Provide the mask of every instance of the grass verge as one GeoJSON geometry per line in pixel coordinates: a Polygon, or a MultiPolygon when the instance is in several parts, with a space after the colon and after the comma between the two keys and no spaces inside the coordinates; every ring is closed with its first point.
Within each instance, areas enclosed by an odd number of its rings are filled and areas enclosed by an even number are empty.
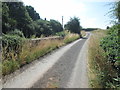
{"type": "Polygon", "coordinates": [[[89,67],[88,72],[90,87],[95,88],[106,88],[108,84],[110,84],[111,77],[114,77],[116,74],[112,67],[111,68],[111,64],[108,61],[106,55],[104,51],[100,46],[100,42],[101,38],[102,38],[106,36],[106,31],[104,30],[96,30],[98,31],[94,31],[89,41],[89,48],[88,52],[89,56],[88,67],[89,67]]]}
{"type": "Polygon", "coordinates": [[[87,34],[86,33],[83,29],[81,32],[82,37],[83,37],[87,34]]]}
{"type": "MultiPolygon", "coordinates": [[[[20,68],[25,65],[28,64],[42,56],[48,53],[57,48],[62,46],[75,40],[79,38],[79,35],[75,34],[67,34],[64,39],[60,40],[56,39],[57,40],[43,40],[38,43],[33,45],[33,43],[31,43],[28,41],[27,41],[23,44],[21,52],[17,57],[15,56],[14,55],[15,52],[11,51],[12,52],[7,53],[10,57],[12,59],[7,59],[3,61],[2,62],[2,75],[4,76],[9,74],[20,68]]],[[[4,56],[1,57],[4,58],[4,56]]]]}
{"type": "Polygon", "coordinates": [[[66,44],[76,40],[77,39],[79,39],[79,35],[77,34],[69,34],[64,38],[63,42],[66,44]]]}

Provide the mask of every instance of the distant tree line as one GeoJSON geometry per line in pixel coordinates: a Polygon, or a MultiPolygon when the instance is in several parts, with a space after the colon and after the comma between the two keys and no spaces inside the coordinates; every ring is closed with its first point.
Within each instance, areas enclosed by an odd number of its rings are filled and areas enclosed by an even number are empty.
{"type": "Polygon", "coordinates": [[[98,30],[100,28],[84,28],[81,30],[89,31],[98,30]]]}
{"type": "Polygon", "coordinates": [[[26,6],[22,3],[24,2],[3,2],[2,5],[2,32],[3,34],[7,34],[11,32],[17,31],[15,30],[21,31],[26,38],[30,38],[33,35],[35,35],[35,37],[40,37],[42,35],[46,36],[53,35],[58,32],[64,31],[63,30],[62,26],[59,21],[53,20],[49,20],[51,21],[41,19],[39,15],[34,9],[32,6],[26,6]]]}

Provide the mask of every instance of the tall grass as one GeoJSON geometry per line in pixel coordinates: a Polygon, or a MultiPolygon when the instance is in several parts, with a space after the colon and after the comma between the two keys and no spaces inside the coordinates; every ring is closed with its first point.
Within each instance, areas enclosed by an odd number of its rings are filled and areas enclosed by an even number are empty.
{"type": "Polygon", "coordinates": [[[69,43],[79,38],[80,38],[78,34],[69,34],[64,38],[63,42],[65,43],[69,43]]]}
{"type": "Polygon", "coordinates": [[[22,62],[19,62],[23,65],[27,63],[29,63],[38,58],[41,56],[42,56],[47,53],[51,51],[56,48],[60,47],[62,45],[62,41],[60,40],[45,40],[38,43],[38,44],[33,46],[32,48],[30,43],[26,43],[23,47],[22,52],[20,55],[20,61],[22,62]]]}
{"type": "Polygon", "coordinates": [[[83,29],[81,32],[82,37],[83,37],[87,34],[86,33],[83,29]]]}
{"type": "Polygon", "coordinates": [[[106,31],[104,30],[97,30],[96,32],[95,30],[90,38],[89,43],[89,52],[88,50],[89,54],[89,59],[88,64],[89,68],[88,72],[89,70],[89,78],[90,86],[93,88],[106,88],[110,82],[112,76],[113,78],[116,74],[112,67],[111,66],[111,65],[108,61],[106,55],[104,51],[100,46],[100,42],[101,38],[105,37],[106,35],[106,31]]]}
{"type": "MultiPolygon", "coordinates": [[[[14,56],[15,51],[13,52],[14,51],[9,51],[11,52],[7,53],[8,56],[9,54],[10,59],[7,58],[2,61],[2,75],[6,75],[11,73],[25,65],[28,64],[42,56],[55,49],[62,46],[75,40],[79,38],[79,35],[75,34],[69,34],[71,33],[67,34],[64,38],[65,39],[57,40],[59,39],[53,40],[43,40],[38,43],[35,44],[35,43],[28,42],[30,41],[28,40],[25,42],[24,43],[22,47],[22,49],[20,53],[17,57],[15,56],[14,56]]],[[[2,57],[3,59],[5,54],[4,53],[2,57]]],[[[3,53],[4,51],[5,50],[7,50],[3,48],[3,53]]]]}

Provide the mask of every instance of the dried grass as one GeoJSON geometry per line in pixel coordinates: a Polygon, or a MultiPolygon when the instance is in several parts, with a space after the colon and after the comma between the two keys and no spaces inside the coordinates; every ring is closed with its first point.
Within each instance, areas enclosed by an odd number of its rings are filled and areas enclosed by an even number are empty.
{"type": "MultiPolygon", "coordinates": [[[[7,52],[8,57],[10,57],[10,59],[8,58],[4,58],[4,56],[2,56],[3,60],[4,60],[2,66],[2,74],[5,75],[10,74],[10,73],[15,71],[17,69],[27,64],[32,62],[32,61],[40,58],[40,57],[57,48],[59,48],[59,47],[71,42],[79,38],[79,35],[75,34],[67,34],[67,35],[64,39],[58,40],[59,39],[49,40],[51,39],[46,40],[42,40],[38,43],[37,41],[37,43],[33,43],[28,40],[29,41],[24,42],[24,44],[23,44],[21,53],[16,57],[15,55],[14,57],[14,52],[16,51],[12,52],[12,51],[8,53],[7,52]]],[[[5,48],[4,47],[3,52],[6,52],[5,48]]]]}
{"type": "Polygon", "coordinates": [[[107,58],[104,51],[100,46],[100,42],[101,38],[105,37],[106,35],[106,31],[102,30],[97,30],[96,32],[95,30],[90,38],[89,43],[89,49],[88,51],[89,55],[89,59],[88,63],[89,71],[88,69],[89,74],[87,75],[89,75],[90,85],[92,88],[104,88],[107,81],[108,83],[109,81],[108,82],[109,78],[114,76],[115,74],[115,73],[112,68],[110,64],[107,60],[107,58]]]}
{"type": "Polygon", "coordinates": [[[81,32],[82,37],[83,37],[87,34],[86,33],[83,29],[81,32]]]}

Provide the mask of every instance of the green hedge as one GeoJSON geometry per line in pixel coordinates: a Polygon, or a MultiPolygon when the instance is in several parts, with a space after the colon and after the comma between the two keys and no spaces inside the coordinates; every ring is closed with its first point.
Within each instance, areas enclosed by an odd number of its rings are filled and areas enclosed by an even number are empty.
{"type": "Polygon", "coordinates": [[[22,38],[17,35],[3,35],[2,38],[2,48],[3,48],[2,52],[3,50],[2,54],[3,60],[6,59],[12,59],[11,55],[8,55],[8,53],[14,53],[13,57],[14,55],[14,57],[18,57],[20,52],[21,52],[22,48],[23,40],[23,38],[22,38]]]}
{"type": "Polygon", "coordinates": [[[119,84],[120,86],[120,52],[119,54],[120,48],[119,35],[118,34],[120,27],[120,25],[116,25],[112,27],[108,30],[108,35],[101,40],[101,44],[100,44],[102,48],[103,48],[108,59],[108,61],[110,61],[112,63],[113,69],[117,74],[117,76],[113,77],[112,78],[111,82],[107,85],[109,86],[116,87],[120,87],[119,84]]]}
{"type": "Polygon", "coordinates": [[[108,35],[101,40],[101,45],[104,50],[105,51],[107,56],[108,56],[108,60],[112,62],[113,63],[118,62],[119,61],[118,57],[119,59],[119,54],[118,50],[120,49],[118,42],[118,31],[119,29],[117,25],[115,26],[113,26],[113,27],[109,29],[108,34],[108,35]]]}

